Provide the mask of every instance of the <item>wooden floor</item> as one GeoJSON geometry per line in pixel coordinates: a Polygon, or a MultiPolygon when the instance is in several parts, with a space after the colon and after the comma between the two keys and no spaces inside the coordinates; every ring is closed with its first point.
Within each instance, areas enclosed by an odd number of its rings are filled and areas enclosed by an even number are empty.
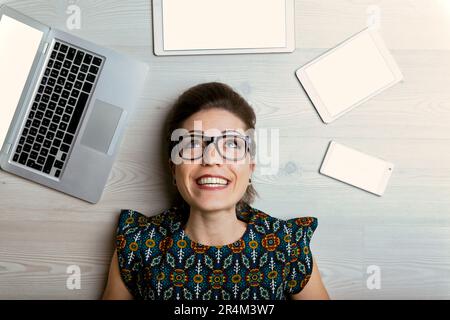
{"type": "MultiPolygon", "coordinates": [[[[164,170],[160,152],[161,129],[168,107],[181,92],[194,84],[211,81],[220,81],[231,85],[249,100],[257,112],[258,128],[280,129],[280,170],[274,175],[256,174],[253,181],[261,197],[253,206],[281,218],[311,215],[319,218],[319,226],[313,238],[312,249],[331,297],[335,299],[450,299],[450,0],[404,0],[388,1],[314,0],[296,1],[296,52],[288,54],[176,57],[157,57],[153,55],[150,0],[117,1],[79,1],[75,2],[81,9],[81,29],[69,32],[150,63],[150,75],[136,111],[131,120],[101,202],[94,206],[9,174],[0,171],[0,299],[98,299],[103,291],[113,247],[114,233],[120,208],[133,208],[151,216],[170,205],[166,191],[171,180],[164,170]],[[382,35],[404,74],[404,81],[327,126],[322,123],[294,75],[296,69],[331,47],[364,28],[374,13],[379,13],[382,35]],[[384,196],[378,197],[320,175],[318,170],[328,144],[332,139],[391,161],[396,166],[384,196]],[[66,288],[67,268],[70,264],[81,267],[81,290],[70,290],[66,288]],[[371,290],[367,288],[368,266],[378,266],[381,273],[381,288],[371,290]]],[[[21,1],[1,1],[43,22],[66,31],[67,7],[72,1],[21,1]]]]}

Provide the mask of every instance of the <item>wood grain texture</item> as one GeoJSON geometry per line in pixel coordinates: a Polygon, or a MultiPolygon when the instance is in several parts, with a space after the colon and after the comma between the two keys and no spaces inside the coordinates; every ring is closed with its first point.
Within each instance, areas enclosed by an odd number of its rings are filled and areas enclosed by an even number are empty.
{"type": "Polygon", "coordinates": [[[152,52],[151,6],[148,0],[118,1],[74,1],[82,9],[82,29],[70,31],[66,29],[66,9],[69,1],[1,1],[41,21],[149,63],[150,75],[128,128],[101,202],[93,205],[0,171],[0,299],[97,299],[102,295],[113,247],[113,238],[120,208],[133,208],[151,216],[169,206],[169,179],[160,153],[161,129],[169,106],[182,91],[195,84],[210,81],[221,81],[229,84],[246,97],[256,110],[258,129],[277,129],[280,137],[279,171],[272,175],[264,175],[258,170],[253,180],[260,195],[254,206],[282,219],[309,215],[319,217],[319,226],[313,238],[312,249],[331,297],[335,299],[433,299],[450,299],[450,127],[450,6],[447,0],[396,0],[392,1],[348,0],[296,0],[296,52],[289,54],[175,57],[155,57],[152,52]],[[382,34],[406,79],[328,126],[322,123],[294,75],[297,68],[363,28],[374,8],[380,13],[382,34]],[[318,171],[328,144],[332,139],[392,161],[396,166],[384,196],[378,197],[320,175],[318,171]],[[82,274],[80,291],[66,289],[67,266],[80,265],[82,274]],[[369,265],[379,266],[381,271],[381,290],[369,290],[366,285],[369,265]]]}

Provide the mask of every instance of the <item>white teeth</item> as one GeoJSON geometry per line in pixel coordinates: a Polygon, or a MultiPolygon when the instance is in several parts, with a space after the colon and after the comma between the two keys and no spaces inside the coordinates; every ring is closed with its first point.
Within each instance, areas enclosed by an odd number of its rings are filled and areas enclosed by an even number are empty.
{"type": "Polygon", "coordinates": [[[197,182],[198,184],[203,185],[207,184],[211,186],[218,186],[227,185],[228,183],[228,181],[220,178],[212,177],[207,177],[197,180],[197,182]]]}

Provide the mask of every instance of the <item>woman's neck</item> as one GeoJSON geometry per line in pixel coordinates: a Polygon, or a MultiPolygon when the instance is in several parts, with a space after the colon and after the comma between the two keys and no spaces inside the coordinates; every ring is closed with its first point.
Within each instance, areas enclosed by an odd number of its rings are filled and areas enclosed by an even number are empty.
{"type": "Polygon", "coordinates": [[[210,246],[220,246],[230,244],[240,239],[244,234],[247,227],[247,223],[238,219],[236,215],[236,207],[234,206],[228,209],[212,211],[204,211],[191,206],[188,220],[184,228],[184,231],[191,240],[197,243],[210,246]]]}

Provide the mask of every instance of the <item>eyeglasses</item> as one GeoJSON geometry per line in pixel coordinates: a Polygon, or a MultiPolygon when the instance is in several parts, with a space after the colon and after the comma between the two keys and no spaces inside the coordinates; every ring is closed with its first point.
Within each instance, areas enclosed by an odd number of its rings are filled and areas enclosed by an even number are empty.
{"type": "Polygon", "coordinates": [[[244,159],[247,153],[250,149],[251,140],[249,136],[247,136],[236,134],[226,134],[219,136],[208,136],[201,134],[195,133],[192,134],[181,136],[179,142],[177,143],[178,153],[181,158],[185,160],[197,160],[203,157],[205,149],[212,143],[214,143],[216,149],[223,159],[231,161],[238,161],[244,159]]]}

